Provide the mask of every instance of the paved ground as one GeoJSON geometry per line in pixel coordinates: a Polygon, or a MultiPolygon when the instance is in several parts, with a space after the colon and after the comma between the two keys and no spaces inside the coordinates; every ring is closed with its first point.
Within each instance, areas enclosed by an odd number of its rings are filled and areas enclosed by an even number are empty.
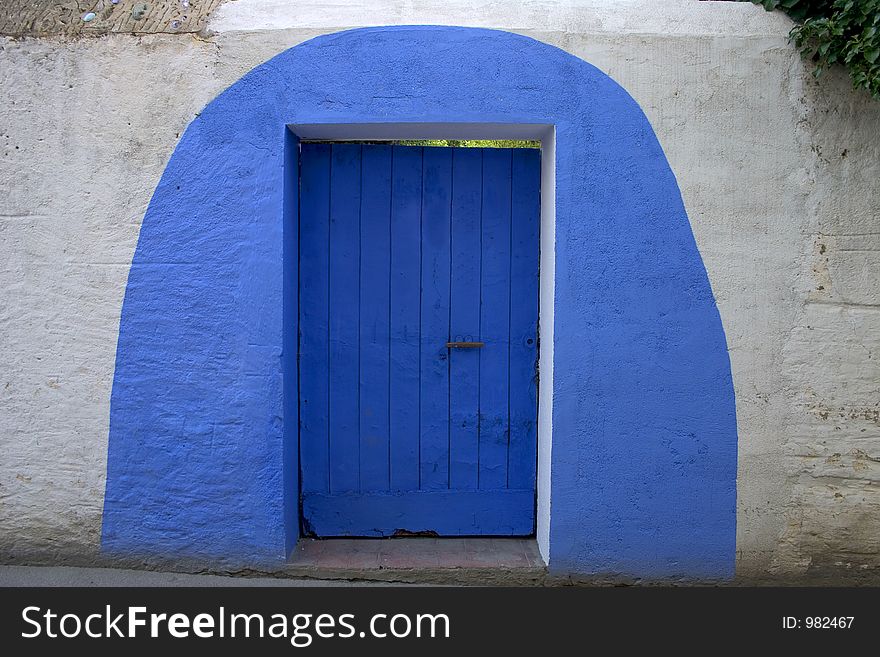
{"type": "Polygon", "coordinates": [[[0,586],[21,587],[159,587],[174,586],[219,587],[233,586],[248,587],[293,587],[316,586],[328,587],[337,586],[345,587],[358,586],[389,586],[383,582],[357,582],[345,580],[323,580],[262,577],[256,578],[213,575],[198,575],[168,572],[144,571],[125,569],[54,566],[8,566],[0,566],[0,586]]]}
{"type": "Polygon", "coordinates": [[[305,586],[426,585],[436,584],[459,585],[539,585],[545,582],[546,570],[534,539],[496,538],[450,538],[409,537],[394,539],[301,539],[287,562],[273,573],[242,572],[239,576],[232,574],[190,574],[155,570],[100,567],[0,565],[0,586],[284,586],[288,587],[305,586]]]}

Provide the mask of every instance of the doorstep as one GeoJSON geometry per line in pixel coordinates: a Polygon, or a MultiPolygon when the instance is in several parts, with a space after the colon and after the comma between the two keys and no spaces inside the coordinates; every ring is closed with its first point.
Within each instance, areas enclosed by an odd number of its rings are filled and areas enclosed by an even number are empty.
{"type": "Polygon", "coordinates": [[[326,539],[303,538],[297,543],[284,570],[286,576],[322,579],[341,579],[425,584],[526,586],[544,584],[546,569],[534,538],[457,538],[395,537],[397,538],[355,539],[338,538],[326,539]]]}

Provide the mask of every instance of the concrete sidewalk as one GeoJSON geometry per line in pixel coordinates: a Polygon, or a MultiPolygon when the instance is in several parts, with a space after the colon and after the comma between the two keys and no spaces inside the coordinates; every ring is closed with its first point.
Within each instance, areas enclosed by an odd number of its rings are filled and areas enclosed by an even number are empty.
{"type": "Polygon", "coordinates": [[[319,586],[470,585],[534,586],[545,584],[547,573],[534,539],[508,538],[451,538],[411,537],[404,539],[301,539],[286,563],[266,572],[247,570],[195,574],[180,571],[200,571],[198,565],[180,566],[177,572],[172,566],[113,563],[85,565],[0,565],[0,586],[93,586],[116,587],[185,586],[267,586],[296,587],[319,586]]]}
{"type": "Polygon", "coordinates": [[[215,575],[205,575],[109,568],[57,566],[32,566],[0,565],[0,586],[11,587],[177,587],[181,586],[200,587],[297,587],[412,586],[411,584],[391,584],[384,582],[368,582],[344,580],[332,580],[259,577],[242,577],[215,575]]]}

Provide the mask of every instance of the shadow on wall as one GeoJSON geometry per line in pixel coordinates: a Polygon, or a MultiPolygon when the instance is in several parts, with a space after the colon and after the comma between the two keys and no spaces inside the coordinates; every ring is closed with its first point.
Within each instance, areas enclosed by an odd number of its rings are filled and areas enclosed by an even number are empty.
{"type": "Polygon", "coordinates": [[[323,36],[286,51],[252,71],[215,99],[187,129],[166,169],[144,219],[125,294],[111,404],[110,442],[102,543],[108,553],[258,564],[283,561],[297,536],[297,422],[295,400],[294,356],[289,336],[296,330],[289,289],[296,290],[295,188],[285,188],[285,124],[387,122],[543,123],[556,125],[556,246],[550,548],[550,570],[555,573],[716,579],[733,576],[735,544],[736,422],[730,368],[722,325],[673,174],[643,112],[624,90],[594,67],[558,49],[522,36],[491,30],[441,27],[391,27],[363,29],[323,36]]]}

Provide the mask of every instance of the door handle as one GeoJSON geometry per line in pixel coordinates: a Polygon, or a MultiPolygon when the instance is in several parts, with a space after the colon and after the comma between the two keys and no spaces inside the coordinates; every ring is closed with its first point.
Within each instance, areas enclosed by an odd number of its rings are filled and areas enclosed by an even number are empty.
{"type": "Polygon", "coordinates": [[[454,348],[481,348],[486,344],[483,342],[467,342],[459,341],[457,342],[447,342],[446,347],[451,349],[454,348]]]}

